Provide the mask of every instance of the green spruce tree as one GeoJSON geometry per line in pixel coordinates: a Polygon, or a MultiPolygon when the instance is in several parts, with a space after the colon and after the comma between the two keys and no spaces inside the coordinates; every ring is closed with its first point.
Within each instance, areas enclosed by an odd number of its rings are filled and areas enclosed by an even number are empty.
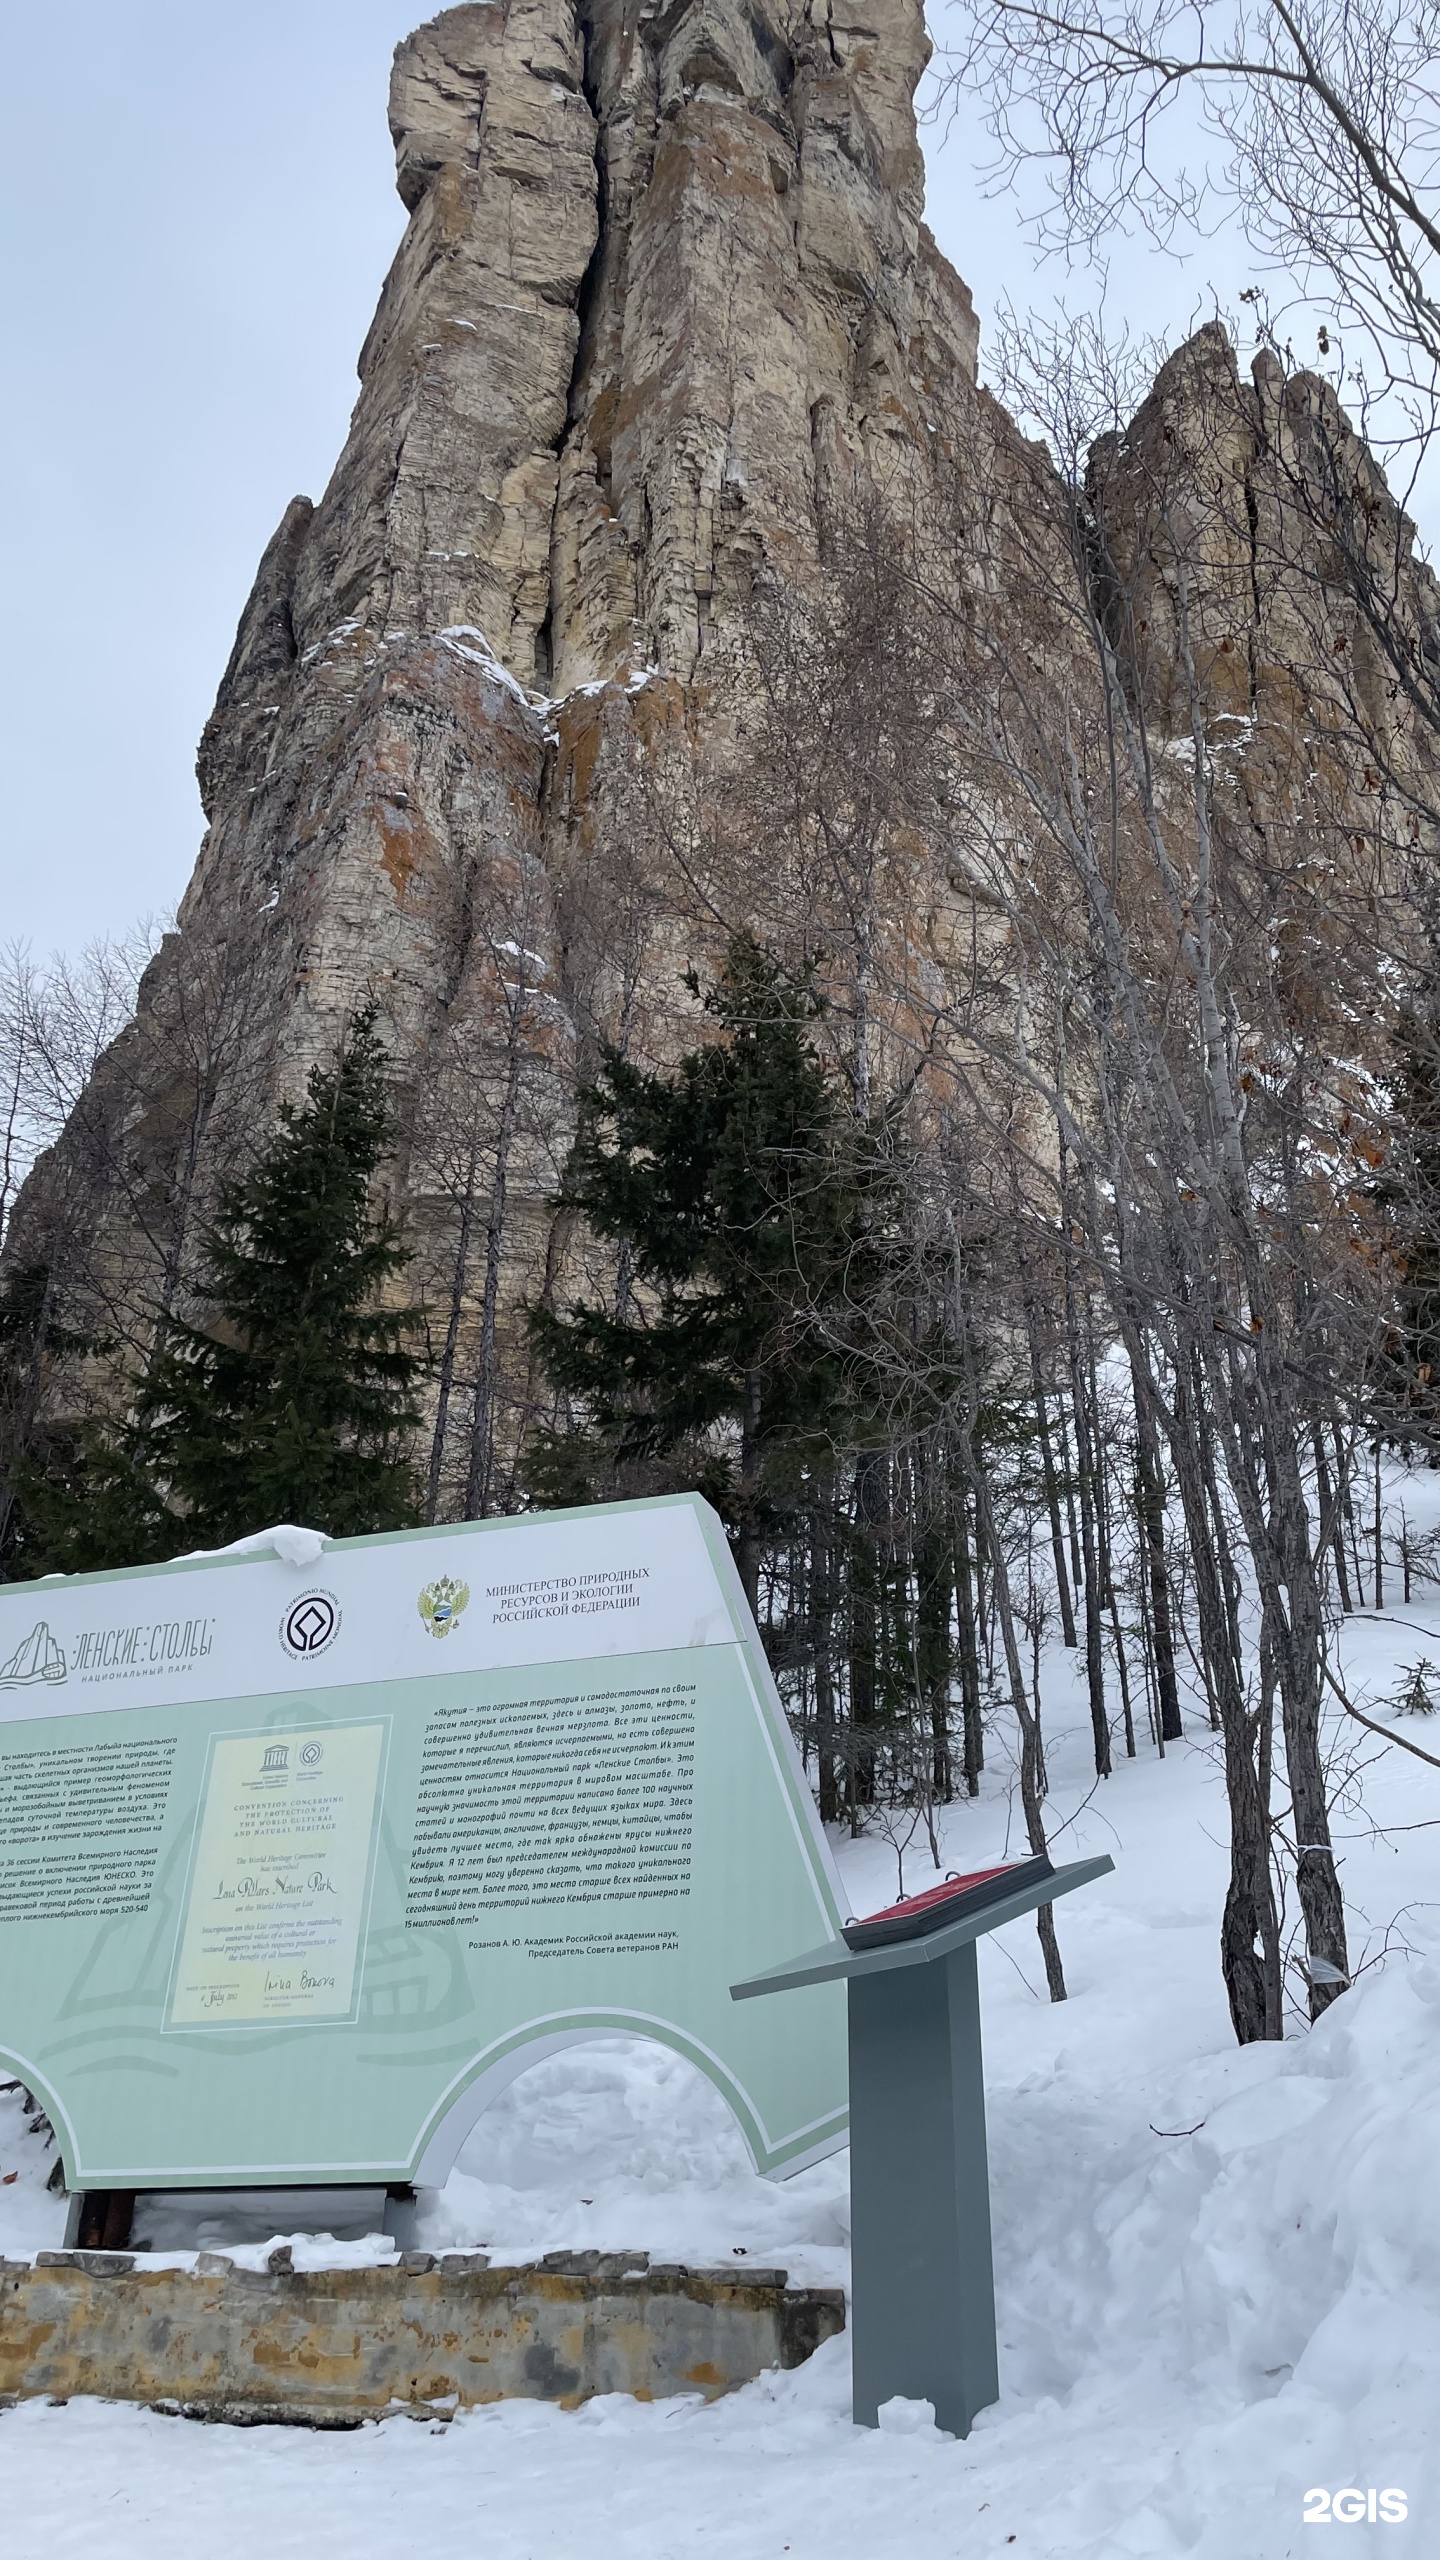
{"type": "Polygon", "coordinates": [[[333,1064],[312,1070],[304,1104],[280,1106],[278,1133],[247,1176],[227,1187],[204,1249],[198,1296],[209,1308],[204,1324],[168,1324],[122,1428],[92,1435],[68,1483],[36,1487],[34,1509],[58,1563],[70,1570],[157,1559],[189,1549],[221,1545],[285,1519],[341,1536],[401,1527],[415,1519],[415,1488],[405,1443],[419,1418],[410,1402],[419,1363],[405,1345],[413,1317],[377,1306],[380,1292],[409,1259],[393,1223],[370,1208],[370,1185],[391,1134],[383,1055],[368,1012],[353,1022],[333,1064]]]}
{"type": "Polygon", "coordinates": [[[1399,1440],[1417,1439],[1434,1457],[1440,1450],[1440,990],[1432,979],[1399,1017],[1392,1039],[1394,1066],[1388,1083],[1393,1130],[1389,1155],[1372,1193],[1388,1214],[1390,1248],[1396,1283],[1392,1320],[1371,1383],[1381,1425],[1399,1440]]]}
{"type": "Polygon", "coordinates": [[[74,1465],[75,1431],[46,1412],[47,1389],[55,1362],[102,1350],[103,1344],[65,1321],[60,1288],[52,1265],[33,1259],[11,1267],[0,1284],[0,1579],[19,1580],[48,1569],[41,1540],[38,1561],[35,1526],[25,1499],[25,1487],[37,1481],[63,1482],[74,1465]]]}
{"type": "Polygon", "coordinates": [[[609,1047],[589,1092],[563,1198],[616,1253],[619,1283],[612,1298],[534,1312],[531,1333],[549,1377],[568,1401],[569,1421],[545,1437],[531,1466],[531,1488],[542,1500],[567,1503],[690,1485],[707,1494],[727,1522],[752,1608],[763,1546],[824,1506],[837,1452],[872,1433],[862,1336],[874,1313],[896,1191],[887,1131],[857,1125],[812,1042],[817,999],[746,937],[733,943],[719,981],[702,999],[717,1032],[665,1074],[643,1070],[609,1047]]]}

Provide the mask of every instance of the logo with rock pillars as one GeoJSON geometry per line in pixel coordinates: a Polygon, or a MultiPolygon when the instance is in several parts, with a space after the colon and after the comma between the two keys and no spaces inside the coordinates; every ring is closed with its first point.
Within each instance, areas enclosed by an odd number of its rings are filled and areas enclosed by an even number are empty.
{"type": "Polygon", "coordinates": [[[333,1593],[313,1588],[298,1597],[287,1609],[280,1623],[280,1639],[284,1648],[294,1659],[311,1660],[325,1652],[334,1640],[341,1623],[341,1612],[333,1593]]]}
{"type": "Polygon", "coordinates": [[[443,1639],[454,1628],[469,1602],[470,1595],[467,1583],[442,1576],[424,1588],[417,1599],[418,1610],[429,1633],[437,1639],[443,1639]]]}
{"type": "Polygon", "coordinates": [[[53,1636],[47,1623],[42,1618],[0,1668],[0,1688],[31,1686],[36,1683],[61,1684],[67,1680],[67,1659],[63,1649],[53,1636]]]}

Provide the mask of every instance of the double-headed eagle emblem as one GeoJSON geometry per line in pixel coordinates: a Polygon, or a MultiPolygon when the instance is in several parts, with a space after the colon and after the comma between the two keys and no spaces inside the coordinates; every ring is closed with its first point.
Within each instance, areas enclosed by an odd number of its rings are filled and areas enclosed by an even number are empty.
{"type": "Polygon", "coordinates": [[[438,1640],[447,1636],[458,1622],[469,1602],[469,1586],[464,1582],[442,1577],[424,1587],[418,1598],[418,1610],[430,1634],[438,1640]]]}

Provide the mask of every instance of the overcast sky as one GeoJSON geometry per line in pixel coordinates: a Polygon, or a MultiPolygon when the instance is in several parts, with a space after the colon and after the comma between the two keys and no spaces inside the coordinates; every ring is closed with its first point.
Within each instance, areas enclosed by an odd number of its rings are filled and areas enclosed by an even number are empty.
{"type": "MultiPolygon", "coordinates": [[[[194,861],[202,824],[193,775],[195,749],[260,552],[293,493],[319,495],[342,442],[355,390],[355,359],[403,223],[385,115],[390,53],[421,13],[411,0],[190,0],[2,0],[10,99],[0,205],[8,304],[3,339],[10,374],[0,416],[9,595],[0,625],[4,851],[1,938],[69,948],[175,905],[194,861]]],[[[928,138],[931,226],[974,292],[983,329],[1000,298],[1085,297],[1095,280],[1036,273],[1012,205],[985,203],[972,175],[984,142],[962,125],[928,138]]],[[[1112,264],[1108,308],[1172,338],[1244,280],[1244,256],[1222,242],[1182,267],[1137,247],[1112,264]]]]}

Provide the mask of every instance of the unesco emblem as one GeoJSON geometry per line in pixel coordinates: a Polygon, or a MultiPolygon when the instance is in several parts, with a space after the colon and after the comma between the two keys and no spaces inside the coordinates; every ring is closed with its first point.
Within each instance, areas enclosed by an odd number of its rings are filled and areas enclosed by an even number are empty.
{"type": "Polygon", "coordinates": [[[310,1661],[327,1650],[338,1632],[342,1614],[333,1595],[321,1590],[312,1590],[303,1594],[290,1605],[282,1618],[279,1631],[282,1645],[293,1658],[310,1661]]]}
{"type": "Polygon", "coordinates": [[[451,1632],[466,1608],[470,1597],[468,1585],[464,1582],[442,1577],[424,1587],[418,1598],[417,1607],[428,1632],[437,1639],[442,1639],[451,1632]]]}

